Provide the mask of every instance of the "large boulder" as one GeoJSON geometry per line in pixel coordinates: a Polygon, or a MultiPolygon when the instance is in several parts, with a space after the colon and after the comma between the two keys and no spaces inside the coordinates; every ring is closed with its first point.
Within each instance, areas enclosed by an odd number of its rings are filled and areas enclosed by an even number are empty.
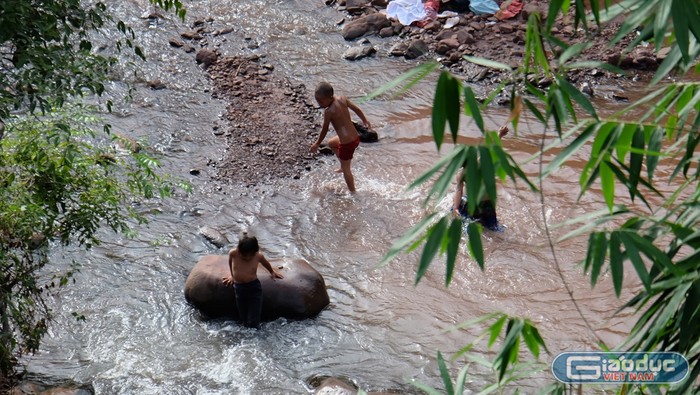
{"type": "MultiPolygon", "coordinates": [[[[281,279],[272,279],[268,271],[259,265],[257,275],[262,285],[263,295],[262,320],[268,321],[283,317],[291,319],[302,319],[314,317],[329,304],[329,298],[323,277],[309,263],[302,259],[284,260],[271,260],[271,264],[285,277],[281,279]]],[[[227,318],[238,319],[238,315],[233,287],[224,285],[222,279],[230,276],[227,255],[207,255],[200,259],[190,273],[185,283],[185,299],[208,318],[227,318]]]]}
{"type": "Polygon", "coordinates": [[[391,26],[391,23],[383,13],[373,13],[354,20],[348,23],[344,26],[342,34],[345,40],[351,40],[369,34],[377,33],[383,28],[391,26]]]}

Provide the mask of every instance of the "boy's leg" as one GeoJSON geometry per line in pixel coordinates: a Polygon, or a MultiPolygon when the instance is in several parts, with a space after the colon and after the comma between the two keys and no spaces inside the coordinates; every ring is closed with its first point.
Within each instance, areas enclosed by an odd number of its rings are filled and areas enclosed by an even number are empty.
{"type": "Polygon", "coordinates": [[[236,288],[236,301],[238,306],[239,318],[246,327],[258,328],[260,322],[262,309],[262,287],[258,279],[252,282],[243,284],[235,284],[236,288]]]}
{"type": "Polygon", "coordinates": [[[258,328],[261,320],[262,308],[262,289],[260,288],[256,295],[251,295],[247,316],[245,319],[245,326],[252,328],[258,328]]]}
{"type": "Polygon", "coordinates": [[[333,136],[335,137],[330,138],[328,144],[328,145],[336,156],[338,155],[338,148],[340,144],[339,137],[337,136],[333,136]]]}
{"type": "Polygon", "coordinates": [[[355,191],[354,177],[351,171],[351,159],[349,160],[340,160],[341,168],[345,181],[350,191],[354,193],[355,191]]]}
{"type": "Polygon", "coordinates": [[[240,321],[246,323],[249,312],[249,301],[245,292],[239,288],[240,289],[235,289],[237,309],[240,321]]]}

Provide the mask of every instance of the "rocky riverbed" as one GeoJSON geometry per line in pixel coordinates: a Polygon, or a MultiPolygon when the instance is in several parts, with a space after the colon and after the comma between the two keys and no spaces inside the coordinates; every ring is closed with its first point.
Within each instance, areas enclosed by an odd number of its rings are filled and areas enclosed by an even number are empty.
{"type": "MultiPolygon", "coordinates": [[[[207,164],[217,169],[217,179],[250,186],[279,179],[300,178],[315,165],[315,157],[307,150],[319,131],[322,114],[313,101],[313,88],[294,84],[275,70],[274,60],[256,56],[223,56],[205,46],[197,52],[197,61],[203,64],[215,85],[214,95],[228,102],[227,125],[213,132],[225,141],[226,153],[222,160],[207,164]]],[[[388,55],[415,59],[416,64],[433,57],[465,81],[493,87],[509,76],[503,72],[482,67],[464,60],[463,56],[477,56],[501,62],[516,68],[523,63],[527,18],[535,11],[546,17],[547,2],[537,0],[526,3],[519,14],[507,20],[501,20],[491,15],[476,15],[471,12],[458,12],[449,18],[437,18],[422,26],[404,26],[385,15],[386,4],[376,0],[349,0],[340,3],[331,2],[328,6],[337,8],[339,14],[338,31],[347,41],[357,42],[357,46],[349,50],[345,57],[350,61],[375,54],[379,50],[372,45],[373,36],[402,38],[391,48],[388,55]]],[[[572,16],[558,16],[552,33],[559,39],[568,43],[587,42],[593,44],[583,53],[584,60],[606,61],[630,72],[624,76],[602,70],[570,73],[570,80],[590,94],[594,94],[590,87],[605,79],[630,78],[639,74],[648,75],[656,69],[664,54],[654,55],[651,49],[639,48],[630,53],[623,51],[631,37],[612,47],[607,45],[619,25],[612,23],[600,29],[592,25],[588,31],[574,25],[572,16]]],[[[177,39],[170,40],[171,45],[180,46],[187,51],[206,37],[229,33],[231,29],[217,26],[214,20],[196,22],[177,39]]],[[[452,11],[448,1],[439,11],[452,11]]],[[[539,78],[536,82],[543,87],[548,81],[539,78]]],[[[504,97],[496,103],[508,105],[504,97]]],[[[247,37],[252,46],[256,42],[247,37]]]]}

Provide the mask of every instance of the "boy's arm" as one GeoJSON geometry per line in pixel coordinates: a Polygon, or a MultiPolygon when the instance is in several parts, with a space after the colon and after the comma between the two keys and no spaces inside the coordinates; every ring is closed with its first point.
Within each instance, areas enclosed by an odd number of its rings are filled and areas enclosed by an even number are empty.
{"type": "Polygon", "coordinates": [[[266,259],[262,253],[259,253],[259,261],[263,266],[267,270],[270,272],[271,276],[273,279],[278,278],[283,278],[283,276],[273,268],[269,261],[266,259]]]}
{"type": "Polygon", "coordinates": [[[228,258],[228,263],[230,271],[231,276],[229,277],[224,277],[222,280],[225,285],[229,285],[233,284],[233,261],[234,251],[233,249],[229,251],[228,258]]]}
{"type": "Polygon", "coordinates": [[[319,136],[316,142],[310,147],[310,151],[314,153],[317,151],[321,143],[324,139],[328,131],[330,123],[330,117],[328,114],[328,110],[324,111],[324,116],[323,125],[319,136]]]}
{"type": "Polygon", "coordinates": [[[371,125],[365,116],[361,109],[348,99],[347,98],[347,102],[348,108],[349,108],[358,115],[358,116],[362,121],[365,126],[369,129],[371,129],[371,125]]]}
{"type": "Polygon", "coordinates": [[[455,215],[459,215],[459,209],[461,205],[462,195],[463,197],[464,183],[464,169],[459,174],[457,180],[457,188],[454,195],[453,200],[453,212],[455,215]]]}

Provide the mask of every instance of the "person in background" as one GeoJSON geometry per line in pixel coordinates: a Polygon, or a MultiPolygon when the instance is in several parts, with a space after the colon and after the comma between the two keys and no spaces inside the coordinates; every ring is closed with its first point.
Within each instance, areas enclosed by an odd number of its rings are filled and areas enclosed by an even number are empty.
{"type": "MultiPolygon", "coordinates": [[[[490,197],[487,195],[484,196],[477,206],[475,213],[469,216],[466,195],[466,184],[465,182],[466,168],[463,168],[457,178],[457,187],[453,199],[452,211],[454,214],[480,222],[483,226],[491,230],[496,231],[500,230],[500,226],[497,217],[496,212],[490,197]]],[[[503,138],[508,132],[508,127],[505,125],[499,129],[499,137],[503,138]]]]}

